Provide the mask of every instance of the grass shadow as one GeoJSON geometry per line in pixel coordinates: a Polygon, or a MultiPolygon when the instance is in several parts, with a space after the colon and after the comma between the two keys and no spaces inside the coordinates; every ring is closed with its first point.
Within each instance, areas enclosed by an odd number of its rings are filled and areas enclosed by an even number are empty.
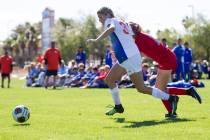
{"type": "Polygon", "coordinates": [[[111,129],[115,128],[119,129],[117,128],[134,128],[145,127],[159,125],[164,124],[177,123],[182,122],[197,121],[193,119],[181,118],[166,119],[162,120],[148,120],[140,122],[136,121],[126,121],[125,118],[110,118],[114,120],[115,120],[116,123],[125,123],[126,125],[122,127],[111,127],[113,126],[109,127],[111,126],[107,127],[103,127],[106,128],[111,129]]]}
{"type": "Polygon", "coordinates": [[[125,128],[136,128],[140,127],[151,126],[163,124],[175,123],[182,122],[197,121],[195,120],[184,118],[175,118],[173,119],[167,119],[159,121],[157,120],[151,120],[139,122],[135,121],[127,121],[124,123],[128,123],[130,124],[123,127],[125,128]]]}
{"type": "Polygon", "coordinates": [[[114,120],[118,123],[124,123],[125,122],[125,118],[114,118],[114,120]]]}
{"type": "Polygon", "coordinates": [[[46,89],[52,91],[60,90],[64,90],[64,88],[62,87],[56,87],[56,89],[50,88],[46,89]]]}
{"type": "Polygon", "coordinates": [[[13,126],[30,126],[30,123],[16,123],[18,124],[13,124],[13,126]]]}

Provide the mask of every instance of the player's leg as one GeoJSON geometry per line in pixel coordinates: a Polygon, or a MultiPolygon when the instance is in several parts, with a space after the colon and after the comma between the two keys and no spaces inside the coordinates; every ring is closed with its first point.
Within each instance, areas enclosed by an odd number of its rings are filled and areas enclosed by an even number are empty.
{"type": "Polygon", "coordinates": [[[45,87],[47,90],[48,86],[49,76],[46,76],[45,79],[45,87]]]}
{"type": "MultiPolygon", "coordinates": [[[[171,94],[172,95],[188,95],[196,99],[200,104],[202,101],[200,95],[198,94],[194,87],[188,88],[189,89],[183,88],[171,87],[167,87],[167,93],[171,94]]],[[[168,114],[165,115],[165,117],[175,117],[177,116],[176,111],[173,115],[171,112],[172,109],[168,101],[163,101],[163,103],[168,111],[168,114]]],[[[159,88],[163,88],[163,83],[161,79],[165,79],[163,75],[162,77],[162,74],[159,74],[159,76],[157,76],[156,87],[159,88]]],[[[164,74],[166,74],[165,72],[164,74]]]]}
{"type": "Polygon", "coordinates": [[[195,87],[191,87],[186,89],[187,88],[183,88],[171,87],[167,87],[167,92],[172,95],[187,95],[192,97],[197,100],[201,105],[202,101],[202,98],[201,97],[196,90],[195,87]]]}
{"type": "Polygon", "coordinates": [[[138,92],[140,92],[146,94],[153,95],[153,96],[164,100],[168,100],[170,95],[156,88],[152,88],[152,87],[145,86],[143,78],[143,74],[140,66],[141,66],[141,57],[138,55],[137,55],[130,58],[126,61],[125,61],[121,64],[120,65],[124,68],[125,68],[127,72],[131,79],[131,80],[135,86],[138,92]]]}
{"type": "MultiPolygon", "coordinates": [[[[168,87],[167,89],[167,93],[171,94],[172,95],[187,95],[191,96],[197,100],[198,100],[199,103],[203,102],[202,101],[200,96],[196,91],[194,87],[192,87],[188,89],[184,88],[168,87]]],[[[170,77],[172,70],[164,70],[160,69],[159,68],[158,73],[156,81],[156,87],[164,91],[166,90],[166,88],[167,84],[170,79],[170,77]]],[[[163,101],[163,103],[168,111],[168,114],[166,114],[166,117],[175,117],[177,115],[175,110],[175,114],[170,115],[172,114],[171,113],[172,107],[171,109],[170,105],[168,101],[163,101]]]]}
{"type": "Polygon", "coordinates": [[[141,71],[140,72],[136,72],[131,74],[130,76],[131,80],[135,85],[136,88],[138,92],[151,95],[160,99],[167,100],[169,99],[170,95],[166,93],[165,92],[158,89],[154,87],[149,87],[144,84],[143,75],[141,71]]]}
{"type": "Polygon", "coordinates": [[[158,72],[156,80],[155,87],[156,87],[161,90],[166,91],[166,88],[169,81],[170,81],[172,70],[166,70],[158,69],[158,72]]]}
{"type": "Polygon", "coordinates": [[[185,75],[186,81],[187,83],[190,79],[190,66],[187,66],[185,69],[185,75]]]}
{"type": "Polygon", "coordinates": [[[120,80],[122,76],[122,75],[126,74],[126,73],[125,69],[121,67],[117,62],[111,69],[106,78],[105,77],[105,82],[106,82],[110,89],[110,92],[112,95],[113,100],[115,104],[115,107],[110,110],[106,112],[106,115],[114,115],[116,113],[123,113],[124,111],[124,109],[121,103],[119,95],[119,90],[117,85],[116,82],[120,80]]]}
{"type": "Polygon", "coordinates": [[[52,72],[53,78],[53,89],[56,89],[56,85],[57,75],[57,70],[53,70],[52,72]]]}
{"type": "Polygon", "coordinates": [[[44,85],[47,90],[48,87],[48,83],[50,75],[50,71],[48,69],[46,72],[44,85]]]}
{"type": "Polygon", "coordinates": [[[10,88],[10,80],[11,82],[10,74],[8,74],[7,78],[8,76],[8,83],[7,87],[10,88]]]}
{"type": "Polygon", "coordinates": [[[142,72],[137,72],[139,73],[134,73],[130,75],[131,80],[134,84],[138,92],[151,95],[155,97],[156,98],[158,98],[164,100],[168,100],[172,108],[172,112],[175,112],[176,111],[177,101],[178,103],[178,98],[179,97],[170,95],[163,91],[155,87],[148,87],[144,85],[143,76],[142,72]]]}
{"type": "Polygon", "coordinates": [[[182,65],[181,72],[181,76],[182,80],[186,81],[185,72],[185,68],[183,62],[182,64],[181,67],[182,65]]]}
{"type": "Polygon", "coordinates": [[[4,88],[4,81],[5,77],[4,74],[1,74],[1,79],[2,77],[1,82],[1,87],[4,88]]]}
{"type": "MultiPolygon", "coordinates": [[[[158,69],[158,73],[157,75],[155,87],[163,91],[167,91],[166,88],[168,82],[170,81],[172,70],[166,70],[158,69]]],[[[176,112],[176,108],[174,111],[174,115],[172,112],[172,108],[169,101],[167,100],[162,100],[163,103],[168,112],[168,114],[165,114],[165,117],[172,117],[172,118],[177,116],[176,112]]],[[[170,94],[169,91],[168,93],[170,94]]]]}
{"type": "Polygon", "coordinates": [[[138,92],[151,95],[157,98],[164,100],[169,100],[172,105],[173,110],[173,112],[176,107],[177,102],[178,98],[177,96],[171,96],[163,91],[160,90],[160,89],[153,87],[154,88],[145,86],[143,78],[143,74],[140,67],[138,66],[141,66],[141,57],[140,55],[136,55],[132,57],[120,64],[123,68],[125,68],[127,72],[130,77],[131,80],[135,86],[138,92]]]}
{"type": "Polygon", "coordinates": [[[110,89],[112,89],[116,87],[117,87],[116,82],[117,81],[121,80],[122,75],[126,74],[126,70],[123,68],[117,63],[115,64],[114,65],[109,72],[106,78],[105,77],[105,82],[106,82],[110,89]]]}
{"type": "MultiPolygon", "coordinates": [[[[197,92],[195,88],[193,87],[188,88],[182,87],[184,88],[176,87],[176,83],[175,82],[173,87],[167,87],[167,91],[169,94],[176,95],[188,95],[192,97],[198,101],[200,103],[202,103],[202,100],[200,96],[197,92]]],[[[189,74],[190,68],[189,67],[188,65],[185,70],[189,74]]],[[[179,65],[177,68],[177,71],[180,71],[181,69],[181,68],[179,65]]],[[[175,69],[175,67],[173,66],[170,67],[173,69],[175,69]]],[[[190,77],[188,74],[188,78],[190,78],[190,77]]],[[[167,64],[165,67],[167,66],[168,68],[167,64]]],[[[161,79],[160,81],[162,81],[161,79]]],[[[185,84],[184,82],[183,84],[185,84]]],[[[188,84],[187,82],[186,84],[188,84]]]]}
{"type": "Polygon", "coordinates": [[[53,75],[53,89],[56,89],[55,85],[56,77],[57,76],[53,75]]]}
{"type": "Polygon", "coordinates": [[[180,72],[181,74],[180,66],[178,66],[176,70],[176,81],[179,81],[180,79],[180,72]]]}

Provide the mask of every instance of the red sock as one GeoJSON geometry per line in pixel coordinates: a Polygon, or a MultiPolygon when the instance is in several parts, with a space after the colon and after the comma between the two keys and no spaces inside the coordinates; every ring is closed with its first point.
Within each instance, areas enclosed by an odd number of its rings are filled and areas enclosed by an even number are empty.
{"type": "Polygon", "coordinates": [[[171,87],[167,87],[167,90],[168,94],[173,95],[187,95],[187,89],[181,88],[171,87]]]}
{"type": "Polygon", "coordinates": [[[163,103],[168,112],[172,113],[170,112],[172,112],[172,108],[168,100],[162,100],[163,103]]]}

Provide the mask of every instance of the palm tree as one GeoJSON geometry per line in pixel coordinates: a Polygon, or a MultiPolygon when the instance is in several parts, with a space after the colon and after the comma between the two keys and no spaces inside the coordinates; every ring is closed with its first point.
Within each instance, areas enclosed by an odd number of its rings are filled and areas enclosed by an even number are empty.
{"type": "Polygon", "coordinates": [[[4,42],[5,46],[8,50],[9,47],[10,49],[15,61],[18,65],[18,66],[23,67],[26,60],[27,61],[32,61],[37,54],[37,52],[39,48],[39,40],[38,36],[40,35],[41,29],[41,23],[36,23],[32,25],[30,23],[26,22],[25,24],[21,24],[16,27],[13,31],[13,32],[4,42]]]}

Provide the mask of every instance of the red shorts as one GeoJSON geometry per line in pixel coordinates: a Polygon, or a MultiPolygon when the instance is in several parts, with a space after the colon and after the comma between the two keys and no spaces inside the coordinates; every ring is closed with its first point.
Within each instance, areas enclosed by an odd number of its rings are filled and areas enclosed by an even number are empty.
{"type": "Polygon", "coordinates": [[[177,63],[175,54],[170,51],[168,51],[168,52],[162,55],[160,60],[158,61],[160,62],[156,62],[159,64],[159,69],[166,70],[171,70],[175,71],[177,66],[177,63]]]}

